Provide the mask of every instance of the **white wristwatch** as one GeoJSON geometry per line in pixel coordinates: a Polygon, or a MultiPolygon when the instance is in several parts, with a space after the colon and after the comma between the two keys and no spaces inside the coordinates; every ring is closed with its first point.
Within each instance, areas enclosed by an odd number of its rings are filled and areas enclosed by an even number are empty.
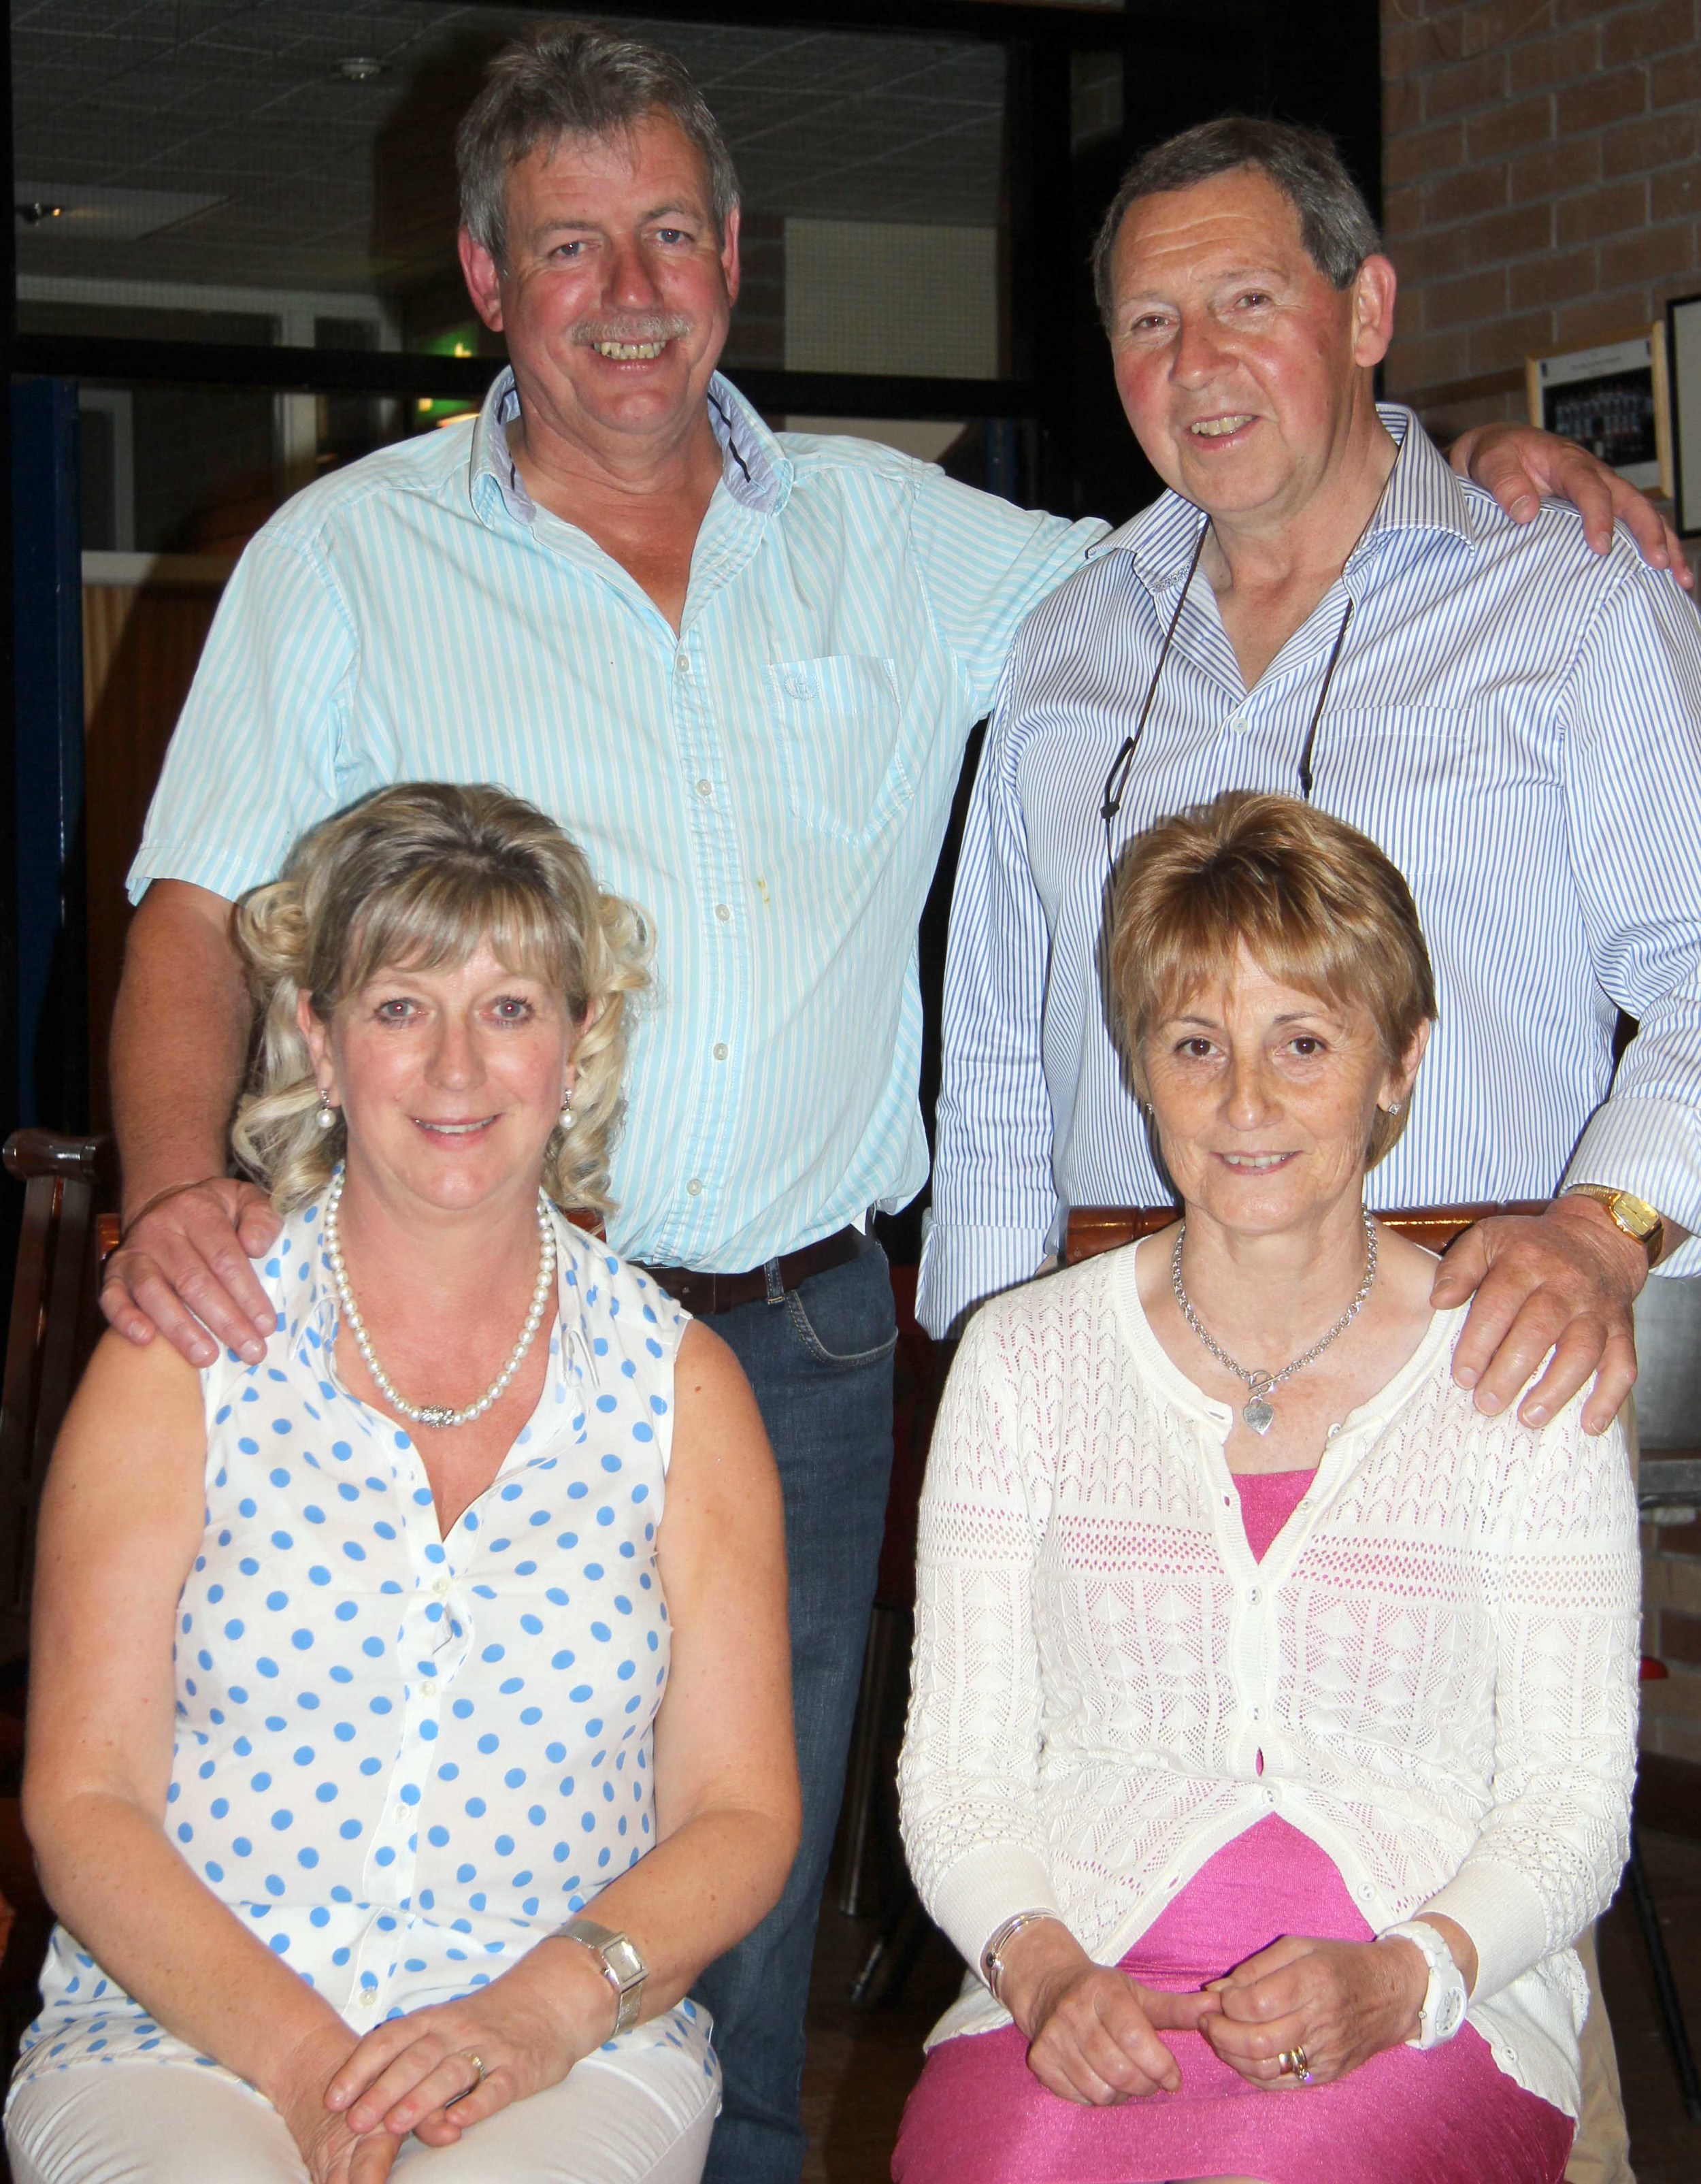
{"type": "Polygon", "coordinates": [[[1405,2044],[1425,2049],[1433,2048],[1452,2039],[1465,2023],[1468,1998],[1464,1976],[1441,1934],[1426,1922],[1419,1920],[1395,1925],[1377,1936],[1378,1942],[1398,1939],[1409,1942],[1422,1953],[1429,1969],[1428,1982],[1420,2013],[1418,2033],[1405,2044]]]}
{"type": "Polygon", "coordinates": [[[585,1917],[578,1915],[555,1930],[550,1938],[564,1938],[578,1943],[595,1957],[616,1998],[617,2009],[614,2034],[624,2033],[636,2020],[648,1969],[636,1947],[625,1934],[611,1930],[585,1917]]]}

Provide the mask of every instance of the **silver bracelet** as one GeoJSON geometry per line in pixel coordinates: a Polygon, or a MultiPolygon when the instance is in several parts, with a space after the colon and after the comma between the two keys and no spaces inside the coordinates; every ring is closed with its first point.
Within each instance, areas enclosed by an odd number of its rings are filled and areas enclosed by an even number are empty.
{"type": "Polygon", "coordinates": [[[1015,1936],[1029,1925],[1047,1920],[1061,1920],[1059,1913],[1048,1908],[1023,1910],[1005,1919],[994,1930],[981,1952],[980,1972],[995,2002],[1003,2003],[1000,1991],[1003,1970],[1002,1956],[1015,1936]]]}

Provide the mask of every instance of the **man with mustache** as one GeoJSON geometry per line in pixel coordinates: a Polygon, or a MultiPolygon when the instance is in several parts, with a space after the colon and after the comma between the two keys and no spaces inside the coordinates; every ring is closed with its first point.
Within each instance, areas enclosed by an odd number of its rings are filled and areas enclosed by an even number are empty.
{"type": "Polygon", "coordinates": [[[703,1981],[725,2072],[726,2105],[707,2173],[721,2184],[778,2184],[799,2174],[803,2009],[816,1911],[833,1834],[885,1508],[895,1324],[885,1262],[866,1231],[869,1208],[905,1204],[927,1173],[916,1086],[920,1017],[914,941],[969,733],[1024,613],[1080,565],[1104,528],[1022,511],[866,443],[774,435],[715,370],[738,282],[737,180],[714,123],[677,61],[631,41],[552,26],[508,49],[462,129],[463,265],[480,315],[506,335],[511,360],[475,422],[386,450],[312,487],[266,526],[234,575],[169,758],[131,886],[140,899],[114,1030],[113,1075],[129,1221],[103,1298],[113,1324],[138,1341],[158,1331],[199,1363],[219,1340],[253,1356],[270,1323],[247,1262],[275,1232],[259,1194],[226,1176],[225,1133],[250,1023],[226,929],[229,900],[272,873],[305,826],[382,783],[405,777],[498,778],[553,812],[586,848],[599,880],[653,917],[660,997],[634,1040],[629,1130],[615,1166],[612,1243],[712,1323],[737,1352],[760,1401],[785,1488],[804,1843],[781,1906],[703,1981]]]}

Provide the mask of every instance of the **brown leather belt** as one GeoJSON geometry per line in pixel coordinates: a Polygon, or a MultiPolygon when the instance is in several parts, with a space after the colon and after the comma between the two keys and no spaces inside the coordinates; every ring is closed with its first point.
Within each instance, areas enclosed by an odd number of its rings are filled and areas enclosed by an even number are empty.
{"type": "Polygon", "coordinates": [[[759,1300],[778,1304],[786,1291],[797,1288],[811,1278],[852,1261],[870,1248],[873,1239],[858,1228],[849,1226],[830,1236],[750,1270],[731,1273],[710,1273],[672,1267],[643,1266],[661,1288],[695,1317],[710,1317],[759,1300]]]}
{"type": "MultiPolygon", "coordinates": [[[[1061,1261],[1067,1266],[1142,1239],[1173,1224],[1180,1217],[1177,1207],[1077,1207],[1070,1210],[1061,1261]]],[[[1544,1212],[1548,1201],[1475,1203],[1375,1212],[1377,1222],[1413,1241],[1437,1252],[1443,1251],[1465,1229],[1487,1217],[1502,1215],[1534,1216],[1544,1212]]]]}

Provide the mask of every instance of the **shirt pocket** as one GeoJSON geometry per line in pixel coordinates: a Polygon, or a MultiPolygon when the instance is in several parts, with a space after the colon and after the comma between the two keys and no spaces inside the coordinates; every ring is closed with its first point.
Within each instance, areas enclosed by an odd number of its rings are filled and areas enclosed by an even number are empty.
{"type": "Polygon", "coordinates": [[[813,835],[847,845],[862,844],[883,830],[908,807],[914,793],[898,748],[900,714],[894,662],[866,655],[845,655],[770,664],[763,669],[767,715],[791,816],[813,835]]]}
{"type": "MultiPolygon", "coordinates": [[[[1324,711],[1314,739],[1312,760],[1319,800],[1325,807],[1367,833],[1415,887],[1420,878],[1431,889],[1438,877],[1451,888],[1461,872],[1469,871],[1473,890],[1481,882],[1470,860],[1460,861],[1460,845],[1484,797],[1497,798],[1514,777],[1502,770],[1498,740],[1487,735],[1481,708],[1463,703],[1456,706],[1388,705],[1324,711]]],[[[1419,906],[1429,914],[1436,907],[1432,894],[1422,893],[1419,906]]]]}

